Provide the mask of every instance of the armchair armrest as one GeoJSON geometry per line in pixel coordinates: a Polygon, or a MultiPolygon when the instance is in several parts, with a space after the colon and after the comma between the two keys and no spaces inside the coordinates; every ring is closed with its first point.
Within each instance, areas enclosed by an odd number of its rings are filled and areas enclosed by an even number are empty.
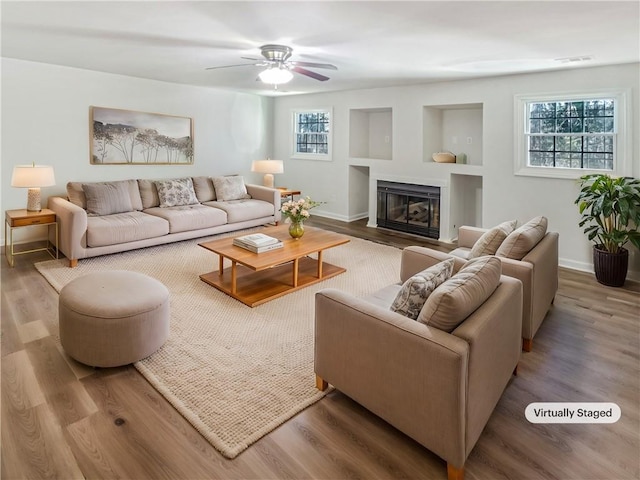
{"type": "Polygon", "coordinates": [[[59,240],[58,249],[69,259],[71,267],[76,265],[78,258],[83,258],[86,245],[87,219],[87,214],[85,210],[62,197],[57,197],[53,196],[48,198],[48,207],[56,213],[59,226],[59,240]]]}
{"type": "Polygon", "coordinates": [[[454,272],[456,272],[464,265],[465,260],[451,255],[447,253],[442,252],[425,247],[415,246],[410,246],[403,249],[402,255],[400,276],[401,282],[405,282],[409,278],[415,274],[438,263],[450,258],[454,258],[454,272]]]}
{"type": "Polygon", "coordinates": [[[251,184],[246,184],[247,193],[253,198],[270,203],[274,205],[274,209],[275,221],[277,222],[281,221],[281,214],[280,210],[281,204],[281,195],[280,191],[274,188],[251,184]]]}
{"type": "Polygon", "coordinates": [[[478,227],[466,226],[460,226],[458,232],[458,247],[472,248],[475,243],[487,230],[483,228],[478,227]]]}

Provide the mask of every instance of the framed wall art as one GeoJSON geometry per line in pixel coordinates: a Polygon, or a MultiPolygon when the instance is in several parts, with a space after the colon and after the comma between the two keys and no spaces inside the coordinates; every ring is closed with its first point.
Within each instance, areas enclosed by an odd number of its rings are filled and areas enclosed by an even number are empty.
{"type": "Polygon", "coordinates": [[[186,117],[90,106],[90,164],[111,165],[133,164],[137,165],[146,164],[152,165],[165,164],[174,164],[179,165],[192,164],[194,160],[193,141],[193,119],[186,117]]]}

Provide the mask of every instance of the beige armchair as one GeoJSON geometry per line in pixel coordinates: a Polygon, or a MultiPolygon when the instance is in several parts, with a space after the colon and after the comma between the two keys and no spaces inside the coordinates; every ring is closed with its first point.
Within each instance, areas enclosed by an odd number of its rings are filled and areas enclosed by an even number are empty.
{"type": "Polygon", "coordinates": [[[326,289],[316,293],[315,316],[315,368],[317,387],[323,391],[330,384],[394,426],[446,461],[450,480],[463,478],[465,461],[473,448],[517,366],[521,351],[522,286],[520,281],[502,275],[495,291],[452,332],[447,333],[391,311],[389,307],[404,281],[416,273],[451,256],[422,247],[408,247],[403,251],[400,284],[391,285],[367,298],[359,298],[335,289],[326,289]]]}
{"type": "MultiPolygon", "coordinates": [[[[521,260],[517,260],[501,257],[503,274],[521,280],[523,287],[522,349],[528,352],[532,350],[534,337],[554,301],[558,286],[558,246],[559,236],[557,232],[547,232],[540,242],[524,256],[521,260]]],[[[468,253],[476,242],[488,229],[466,226],[461,226],[458,233],[458,248],[450,253],[465,259],[468,253]]]]}

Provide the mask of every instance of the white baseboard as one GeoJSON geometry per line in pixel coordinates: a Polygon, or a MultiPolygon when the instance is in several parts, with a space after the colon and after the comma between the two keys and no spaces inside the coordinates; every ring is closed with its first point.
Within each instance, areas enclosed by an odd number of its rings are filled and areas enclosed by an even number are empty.
{"type": "MultiPolygon", "coordinates": [[[[579,262],[567,259],[559,258],[559,265],[562,267],[578,271],[594,274],[594,268],[592,263],[583,262],[579,262]]],[[[640,272],[636,271],[629,270],[627,274],[627,279],[636,282],[640,282],[640,272]]]]}

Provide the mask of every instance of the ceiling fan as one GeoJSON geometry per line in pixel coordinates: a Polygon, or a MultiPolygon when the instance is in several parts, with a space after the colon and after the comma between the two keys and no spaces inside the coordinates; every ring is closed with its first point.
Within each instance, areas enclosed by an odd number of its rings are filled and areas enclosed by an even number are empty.
{"type": "Polygon", "coordinates": [[[241,57],[241,58],[254,61],[254,63],[237,64],[213,67],[208,67],[207,70],[245,66],[259,66],[267,68],[260,73],[258,79],[266,83],[276,85],[286,83],[293,78],[293,72],[321,81],[330,80],[327,76],[315,72],[302,67],[320,68],[337,70],[337,67],[331,64],[296,61],[289,60],[292,54],[292,48],[282,45],[269,44],[260,47],[264,59],[248,57],[241,57]]]}

